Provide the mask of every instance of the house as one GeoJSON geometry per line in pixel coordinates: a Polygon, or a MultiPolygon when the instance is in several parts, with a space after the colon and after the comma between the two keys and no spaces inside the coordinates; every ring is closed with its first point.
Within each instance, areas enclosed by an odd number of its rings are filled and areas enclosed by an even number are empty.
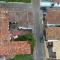
{"type": "Polygon", "coordinates": [[[0,10],[0,43],[3,41],[9,41],[10,40],[9,37],[10,39],[8,28],[9,28],[8,25],[9,25],[8,16],[4,14],[6,14],[2,9],[2,13],[0,10]]]}
{"type": "Polygon", "coordinates": [[[60,27],[48,27],[46,30],[46,39],[49,40],[60,40],[60,27]]]}
{"type": "Polygon", "coordinates": [[[60,2],[60,0],[52,0],[53,2],[58,3],[60,2]]]}
{"type": "MultiPolygon", "coordinates": [[[[60,23],[60,10],[58,9],[57,9],[53,8],[55,9],[51,8],[50,9],[49,8],[46,16],[47,24],[47,25],[51,25],[47,27],[46,30],[46,39],[48,43],[47,44],[49,53],[49,57],[52,58],[58,59],[59,60],[60,58],[60,51],[59,53],[60,49],[60,46],[59,48],[60,44],[60,26],[58,26],[60,23]]],[[[56,0],[54,0],[54,1],[55,1],[56,0]]]]}
{"type": "Polygon", "coordinates": [[[30,45],[28,42],[29,41],[14,41],[10,42],[9,44],[9,42],[5,44],[0,45],[0,56],[2,56],[3,58],[3,56],[7,57],[10,56],[14,56],[18,54],[31,54],[31,50],[30,45]]]}
{"type": "Polygon", "coordinates": [[[55,9],[51,8],[50,9],[49,8],[46,16],[47,24],[60,24],[60,10],[59,9],[55,9]]]}
{"type": "Polygon", "coordinates": [[[8,14],[7,16],[8,12],[6,12],[2,9],[1,8],[0,15],[0,56],[4,57],[9,56],[15,56],[17,54],[31,54],[31,47],[28,41],[10,41],[12,35],[13,36],[15,37],[13,38],[17,38],[19,34],[21,34],[23,33],[24,34],[22,30],[22,33],[21,32],[16,29],[12,31],[9,30],[9,18],[8,14]]]}

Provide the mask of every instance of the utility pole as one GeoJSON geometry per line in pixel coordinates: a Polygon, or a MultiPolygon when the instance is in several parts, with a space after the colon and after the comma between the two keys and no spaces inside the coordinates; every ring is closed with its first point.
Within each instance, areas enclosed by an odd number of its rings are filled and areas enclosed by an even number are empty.
{"type": "Polygon", "coordinates": [[[46,60],[45,49],[45,41],[43,33],[43,28],[42,21],[43,15],[41,11],[40,10],[40,0],[32,0],[32,5],[33,17],[33,21],[34,23],[33,28],[33,32],[36,40],[36,44],[33,55],[34,59],[35,60],[46,60]]]}

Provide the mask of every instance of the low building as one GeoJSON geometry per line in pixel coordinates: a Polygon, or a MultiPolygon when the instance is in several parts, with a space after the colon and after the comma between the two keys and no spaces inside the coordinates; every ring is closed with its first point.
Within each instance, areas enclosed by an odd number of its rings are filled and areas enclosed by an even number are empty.
{"type": "Polygon", "coordinates": [[[48,27],[46,30],[46,39],[49,40],[60,40],[60,27],[48,27]]]}
{"type": "Polygon", "coordinates": [[[55,9],[51,8],[50,9],[49,8],[47,12],[46,19],[48,24],[60,24],[60,10],[59,9],[55,9]]]}
{"type": "Polygon", "coordinates": [[[9,27],[8,26],[9,24],[8,17],[4,11],[2,9],[2,13],[0,10],[0,43],[2,43],[2,41],[9,41],[10,39],[8,38],[10,38],[9,34],[10,34],[8,30],[9,27]]]}
{"type": "MultiPolygon", "coordinates": [[[[47,23],[48,27],[47,25],[46,32],[46,37],[48,50],[49,54],[49,58],[55,58],[52,60],[56,59],[60,60],[60,53],[59,55],[60,51],[60,46],[59,48],[60,44],[60,24],[59,26],[60,22],[60,10],[55,8],[52,8],[48,9],[46,17],[47,23]]],[[[52,0],[55,2],[60,1],[58,0],[52,0]]]]}
{"type": "Polygon", "coordinates": [[[6,56],[4,57],[10,56],[14,56],[20,54],[31,54],[31,48],[29,43],[27,42],[29,41],[14,41],[10,42],[9,44],[9,42],[5,44],[0,45],[0,56],[6,56]]]}
{"type": "Polygon", "coordinates": [[[24,33],[22,30],[22,33],[16,29],[10,32],[9,28],[8,30],[9,26],[9,18],[7,14],[9,13],[7,11],[7,13],[2,9],[1,8],[0,15],[0,56],[4,57],[9,56],[14,56],[20,54],[31,54],[31,47],[28,41],[10,41],[11,37],[11,35],[15,37],[13,38],[17,38],[17,36],[21,33],[22,34],[23,33],[24,35],[25,30],[24,33]]]}
{"type": "Polygon", "coordinates": [[[60,3],[60,0],[50,0],[56,3],[60,3]]]}

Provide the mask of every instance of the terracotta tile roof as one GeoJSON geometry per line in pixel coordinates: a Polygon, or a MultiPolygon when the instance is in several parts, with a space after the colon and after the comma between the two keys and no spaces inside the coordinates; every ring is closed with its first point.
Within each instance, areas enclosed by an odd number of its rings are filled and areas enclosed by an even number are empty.
{"type": "Polygon", "coordinates": [[[60,27],[48,27],[46,30],[46,39],[49,40],[60,40],[60,27]]]}
{"type": "Polygon", "coordinates": [[[13,36],[22,34],[20,32],[20,31],[13,29],[15,30],[11,30],[10,32],[13,36]]]}
{"type": "Polygon", "coordinates": [[[5,9],[2,7],[2,8],[0,8],[0,11],[5,10],[5,11],[11,11],[6,14],[9,16],[9,21],[13,21],[14,22],[14,21],[17,21],[19,24],[23,26],[28,26],[28,24],[33,24],[32,19],[33,19],[33,14],[32,11],[29,10],[29,11],[24,11],[24,9],[23,10],[21,10],[21,7],[20,8],[18,8],[18,10],[15,9],[13,10],[13,8],[11,8],[11,10],[9,9],[9,7],[6,7],[6,9],[5,9]],[[14,11],[17,11],[17,12],[14,12],[14,11]],[[18,12],[18,11],[20,11],[18,12]],[[21,12],[22,11],[22,12],[21,12]]]}
{"type": "Polygon", "coordinates": [[[23,35],[27,34],[32,33],[32,31],[26,30],[19,30],[21,31],[14,29],[10,31],[10,34],[12,34],[12,36],[19,35],[23,35]]]}
{"type": "Polygon", "coordinates": [[[31,11],[28,11],[28,13],[27,12],[26,10],[25,12],[23,11],[23,12],[12,12],[12,11],[8,13],[8,16],[9,16],[9,21],[15,21],[18,22],[21,26],[28,26],[28,23],[32,24],[32,16],[34,15],[32,13],[31,11]],[[28,14],[28,15],[27,14],[28,14]]]}
{"type": "Polygon", "coordinates": [[[60,0],[53,0],[53,2],[60,2],[60,0]]]}
{"type": "Polygon", "coordinates": [[[8,39],[9,34],[8,27],[9,21],[8,20],[8,16],[4,16],[6,15],[2,13],[0,13],[0,40],[8,40],[9,38],[8,39]]]}
{"type": "MultiPolygon", "coordinates": [[[[31,54],[31,48],[30,44],[26,41],[18,41],[14,42],[16,41],[12,42],[8,41],[9,39],[9,34],[10,34],[8,30],[8,22],[9,24],[8,17],[4,14],[0,14],[0,18],[1,16],[5,18],[1,18],[0,21],[0,55],[3,56],[7,56],[19,54],[31,54]],[[1,40],[2,40],[2,41],[1,42],[1,40]]],[[[18,35],[22,32],[17,31],[15,31],[13,32],[18,35]]],[[[25,21],[22,22],[25,23],[25,21]]],[[[26,17],[26,16],[25,15],[25,17],[26,17]]]]}
{"type": "Polygon", "coordinates": [[[17,41],[15,42],[16,41],[12,42],[0,45],[0,55],[3,56],[10,56],[18,54],[31,54],[31,50],[30,45],[27,41],[17,41]]]}
{"type": "Polygon", "coordinates": [[[46,18],[48,24],[60,24],[60,10],[54,9],[48,9],[48,12],[46,18]]]}

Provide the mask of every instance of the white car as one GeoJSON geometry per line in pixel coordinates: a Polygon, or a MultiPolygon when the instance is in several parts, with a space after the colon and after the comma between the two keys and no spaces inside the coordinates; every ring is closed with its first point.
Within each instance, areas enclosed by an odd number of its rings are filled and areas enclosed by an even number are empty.
{"type": "Polygon", "coordinates": [[[17,27],[20,29],[25,29],[23,30],[28,29],[33,29],[30,27],[31,28],[27,27],[17,27]]]}

